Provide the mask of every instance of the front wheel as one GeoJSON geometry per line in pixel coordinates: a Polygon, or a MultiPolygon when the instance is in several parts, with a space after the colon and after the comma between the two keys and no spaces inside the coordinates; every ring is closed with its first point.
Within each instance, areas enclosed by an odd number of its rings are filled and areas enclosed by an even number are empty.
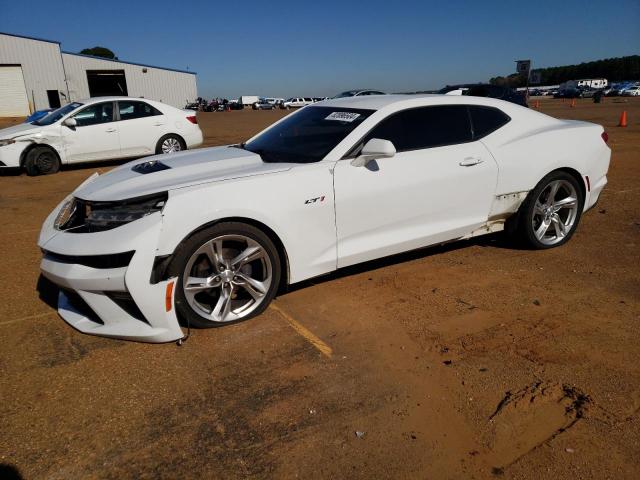
{"type": "Polygon", "coordinates": [[[545,249],[559,246],[567,242],[573,235],[578,225],[584,205],[584,198],[579,184],[575,177],[565,172],[557,171],[551,173],[541,180],[538,184],[529,194],[520,208],[518,216],[518,232],[521,240],[529,246],[538,249],[545,249]]]}
{"type": "Polygon", "coordinates": [[[178,276],[176,295],[176,308],[182,319],[187,321],[189,325],[202,328],[208,328],[248,319],[257,315],[264,311],[275,296],[280,282],[281,266],[279,254],[271,239],[262,231],[250,225],[234,222],[221,223],[197,233],[187,240],[176,254],[169,268],[169,276],[178,276]]]}
{"type": "Polygon", "coordinates": [[[179,151],[186,150],[186,145],[183,139],[177,135],[173,134],[169,134],[162,137],[158,142],[156,146],[156,154],[163,154],[179,152],[179,151]]]}
{"type": "Polygon", "coordinates": [[[57,154],[49,147],[43,146],[38,146],[33,148],[27,153],[24,165],[27,175],[31,176],[53,174],[58,172],[60,168],[60,161],[57,154]]]}

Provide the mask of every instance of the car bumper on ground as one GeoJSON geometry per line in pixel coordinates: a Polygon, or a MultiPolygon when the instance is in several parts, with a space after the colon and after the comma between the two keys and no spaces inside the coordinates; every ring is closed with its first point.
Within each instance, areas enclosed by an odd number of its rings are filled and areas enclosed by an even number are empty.
{"type": "Polygon", "coordinates": [[[584,210],[588,210],[594,207],[598,202],[600,195],[607,184],[608,183],[606,174],[604,175],[593,184],[586,200],[586,204],[584,210]]]}
{"type": "Polygon", "coordinates": [[[41,274],[60,288],[57,307],[59,315],[71,326],[84,333],[128,340],[156,343],[170,342],[182,338],[183,334],[177,319],[174,306],[174,278],[151,284],[151,274],[154,264],[156,247],[162,224],[162,217],[159,212],[112,230],[92,233],[74,233],[56,230],[53,225],[60,205],[46,220],[41,233],[39,244],[44,253],[41,265],[41,274]]]}

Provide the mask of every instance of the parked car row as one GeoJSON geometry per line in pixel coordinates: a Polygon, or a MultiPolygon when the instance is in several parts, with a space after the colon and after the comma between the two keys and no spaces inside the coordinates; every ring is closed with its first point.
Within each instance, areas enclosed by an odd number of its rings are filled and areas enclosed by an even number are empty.
{"type": "MultiPolygon", "coordinates": [[[[271,97],[245,96],[241,96],[236,100],[230,100],[217,98],[210,101],[200,98],[193,102],[186,105],[185,109],[208,112],[240,109],[250,105],[253,110],[291,109],[304,107],[329,98],[330,97],[291,97],[286,99],[271,97]]],[[[331,98],[343,98],[356,96],[373,95],[385,95],[383,91],[366,89],[356,89],[343,92],[331,98]]]]}
{"type": "Polygon", "coordinates": [[[244,108],[244,105],[237,100],[231,100],[216,98],[208,101],[199,97],[196,102],[188,103],[183,109],[198,111],[211,112],[220,112],[228,110],[240,110],[244,108]]]}
{"type": "Polygon", "coordinates": [[[640,96],[640,82],[622,82],[620,83],[615,83],[603,88],[595,88],[587,86],[581,86],[565,88],[561,88],[556,90],[552,90],[551,93],[555,98],[591,98],[599,94],[609,97],[622,96],[640,96]]]}
{"type": "Polygon", "coordinates": [[[527,107],[527,100],[524,92],[518,92],[508,87],[488,84],[463,84],[459,85],[448,85],[436,93],[447,95],[464,95],[499,99],[527,107]]]}
{"type": "MultiPolygon", "coordinates": [[[[208,102],[200,97],[196,102],[188,104],[185,108],[200,111],[220,111],[242,109],[249,104],[255,110],[292,109],[304,107],[320,101],[328,99],[328,97],[291,97],[285,100],[281,98],[249,96],[241,96],[237,100],[215,99],[208,102]]],[[[553,89],[531,88],[528,93],[529,97],[542,96],[552,96],[556,98],[592,98],[600,93],[607,96],[640,96],[640,82],[624,82],[601,88],[596,88],[586,85],[567,86],[563,84],[561,88],[553,89]]],[[[527,107],[527,95],[525,91],[517,91],[509,87],[478,83],[471,84],[448,85],[440,90],[416,92],[414,93],[428,93],[452,95],[465,95],[500,99],[527,107]]],[[[330,98],[342,98],[373,95],[386,95],[386,93],[379,90],[369,89],[355,89],[342,92],[330,98]]]]}
{"type": "Polygon", "coordinates": [[[624,82],[617,84],[613,84],[611,91],[606,95],[611,96],[640,96],[640,80],[635,82],[624,82]]]}

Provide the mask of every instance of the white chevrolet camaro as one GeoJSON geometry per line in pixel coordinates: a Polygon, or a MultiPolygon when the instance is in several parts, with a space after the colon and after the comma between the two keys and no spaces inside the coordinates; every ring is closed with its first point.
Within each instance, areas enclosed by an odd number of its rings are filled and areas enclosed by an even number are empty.
{"type": "Polygon", "coordinates": [[[291,114],[244,143],[130,162],[100,176],[94,174],[65,199],[46,219],[38,242],[44,253],[41,268],[43,275],[59,286],[58,312],[70,324],[84,333],[149,342],[166,342],[182,338],[181,326],[210,327],[253,317],[263,311],[281,287],[350,265],[422,247],[509,229],[535,250],[559,246],[571,239],[583,212],[594,205],[606,183],[610,154],[602,126],[584,122],[561,120],[504,101],[474,97],[387,95],[344,98],[320,102],[291,114]]]}
{"type": "Polygon", "coordinates": [[[163,153],[171,153],[202,145],[203,137],[194,112],[182,110],[156,101],[129,97],[97,97],[68,104],[31,123],[25,123],[0,130],[0,168],[22,168],[30,175],[57,173],[61,165],[83,162],[146,156],[163,153]]]}

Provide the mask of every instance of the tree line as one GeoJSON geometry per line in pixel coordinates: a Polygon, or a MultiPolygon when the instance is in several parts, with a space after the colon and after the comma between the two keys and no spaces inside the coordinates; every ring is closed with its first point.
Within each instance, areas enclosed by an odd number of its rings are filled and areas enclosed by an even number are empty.
{"type": "MultiPolygon", "coordinates": [[[[636,80],[640,79],[640,55],[611,58],[571,65],[534,69],[540,72],[540,76],[541,80],[540,85],[555,85],[560,84],[569,80],[575,80],[585,78],[606,78],[611,82],[627,80],[636,80]]],[[[507,76],[498,76],[490,79],[490,83],[496,85],[508,86],[514,88],[526,86],[526,76],[515,73],[507,76]]]]}

